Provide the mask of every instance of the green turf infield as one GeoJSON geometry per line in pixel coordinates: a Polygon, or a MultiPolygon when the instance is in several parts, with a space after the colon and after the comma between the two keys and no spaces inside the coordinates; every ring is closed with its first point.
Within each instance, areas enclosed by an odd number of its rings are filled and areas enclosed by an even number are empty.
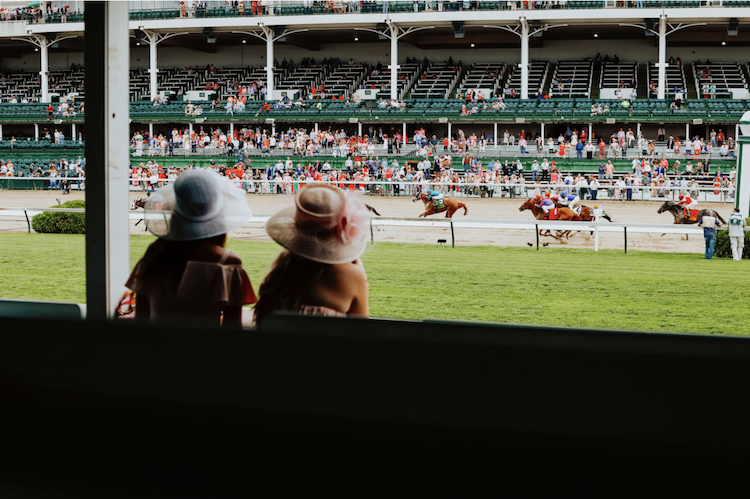
{"type": "MultiPolygon", "coordinates": [[[[596,253],[588,249],[545,248],[538,252],[534,248],[463,246],[455,248],[413,244],[379,243],[363,257],[370,284],[371,316],[414,320],[440,319],[669,332],[750,335],[750,308],[746,305],[750,290],[750,261],[735,262],[730,259],[703,260],[702,255],[631,251],[625,256],[621,251],[607,250],[596,253]]],[[[9,233],[0,235],[0,297],[85,302],[84,237],[75,235],[9,233]]],[[[272,243],[231,240],[228,246],[240,255],[256,290],[280,247],[272,243]]],[[[131,267],[135,264],[153,238],[149,236],[131,236],[131,267]]]]}

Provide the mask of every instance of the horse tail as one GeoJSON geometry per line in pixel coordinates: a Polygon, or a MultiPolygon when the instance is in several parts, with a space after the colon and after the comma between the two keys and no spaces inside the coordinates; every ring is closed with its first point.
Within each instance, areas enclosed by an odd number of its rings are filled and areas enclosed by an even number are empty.
{"type": "Polygon", "coordinates": [[[459,202],[458,204],[458,208],[463,208],[464,210],[464,216],[467,215],[468,211],[467,206],[464,204],[459,202]]]}
{"type": "Polygon", "coordinates": [[[726,224],[726,221],[718,214],[719,213],[715,211],[713,212],[716,217],[722,224],[726,224]]]}
{"type": "Polygon", "coordinates": [[[610,222],[612,222],[612,220],[608,215],[604,214],[603,213],[602,218],[603,218],[610,222]]]}

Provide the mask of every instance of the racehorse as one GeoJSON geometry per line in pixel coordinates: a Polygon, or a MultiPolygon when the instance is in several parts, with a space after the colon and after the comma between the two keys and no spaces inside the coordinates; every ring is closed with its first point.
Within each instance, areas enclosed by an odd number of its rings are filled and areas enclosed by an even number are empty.
{"type": "MultiPolygon", "coordinates": [[[[145,208],[145,205],[148,199],[149,198],[139,198],[141,199],[134,200],[132,204],[131,211],[136,210],[140,208],[145,208]]],[[[137,222],[136,222],[135,226],[139,225],[143,220],[144,219],[142,219],[137,222]]]]}
{"type": "MultiPolygon", "coordinates": [[[[579,215],[582,219],[584,221],[590,222],[595,220],[594,209],[584,205],[580,205],[581,207],[581,211],[579,215]]],[[[608,220],[606,221],[612,222],[611,218],[607,214],[602,211],[602,218],[608,220]]],[[[555,206],[558,208],[562,208],[566,206],[564,206],[555,201],[555,206]]]]}
{"type": "MultiPolygon", "coordinates": [[[[545,213],[543,209],[537,206],[533,199],[530,198],[520,206],[519,211],[530,210],[537,220],[545,220],[545,213]]],[[[570,209],[565,207],[558,207],[557,212],[558,216],[557,220],[564,221],[583,221],[582,217],[578,215],[570,209]]],[[[549,236],[554,238],[559,241],[565,236],[566,239],[570,237],[571,230],[557,231],[557,235],[552,234],[551,230],[544,230],[540,229],[538,233],[542,236],[549,236]]]]}
{"type": "Polygon", "coordinates": [[[463,207],[465,216],[468,212],[466,205],[450,198],[443,199],[444,205],[435,212],[433,201],[428,199],[426,193],[418,191],[413,198],[413,203],[420,199],[424,202],[426,211],[418,216],[420,217],[424,217],[438,213],[446,212],[446,218],[452,218],[456,211],[463,207]]]}
{"type": "Polygon", "coordinates": [[[726,224],[726,222],[715,210],[707,209],[700,210],[696,219],[692,220],[685,216],[683,207],[675,203],[666,200],[658,210],[659,215],[660,214],[668,210],[674,217],[674,224],[694,224],[699,222],[702,217],[707,216],[713,216],[719,220],[722,224],[726,224]]]}

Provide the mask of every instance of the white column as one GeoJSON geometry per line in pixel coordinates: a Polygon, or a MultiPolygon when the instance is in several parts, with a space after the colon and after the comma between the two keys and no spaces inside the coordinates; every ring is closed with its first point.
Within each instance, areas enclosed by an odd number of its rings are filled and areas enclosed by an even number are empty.
{"type": "Polygon", "coordinates": [[[35,123],[34,126],[34,135],[35,141],[38,141],[39,139],[39,125],[35,123]]]}
{"type": "Polygon", "coordinates": [[[150,138],[153,137],[154,133],[153,123],[149,123],[148,125],[149,131],[149,136],[150,138]]]}
{"type": "Polygon", "coordinates": [[[314,124],[314,129],[316,133],[319,132],[319,124],[317,123],[314,124]]]}
{"type": "Polygon", "coordinates": [[[276,128],[275,123],[276,122],[272,123],[271,134],[274,135],[276,134],[276,128]]]}
{"type": "Polygon", "coordinates": [[[589,123],[588,128],[588,141],[591,142],[592,142],[593,138],[592,132],[592,128],[593,128],[591,123],[589,123]]]}
{"type": "Polygon", "coordinates": [[[359,137],[362,137],[362,123],[360,122],[357,123],[357,128],[358,132],[357,132],[359,137]]]}
{"type": "Polygon", "coordinates": [[[659,72],[658,91],[657,95],[659,99],[665,99],[666,75],[666,69],[667,65],[666,58],[666,15],[661,15],[659,22],[659,61],[657,65],[659,72]]]}
{"type": "MultiPolygon", "coordinates": [[[[735,125],[735,134],[734,136],[736,142],[738,140],[740,136],[740,132],[739,123],[735,125]]],[[[710,136],[709,135],[708,131],[706,134],[706,137],[710,136]]]]}
{"type": "Polygon", "coordinates": [[[408,143],[407,130],[407,126],[405,122],[404,122],[402,127],[403,133],[402,131],[403,139],[403,143],[404,145],[408,143]]]}
{"type": "Polygon", "coordinates": [[[541,134],[542,143],[543,147],[546,147],[545,138],[545,124],[543,121],[541,124],[541,130],[540,134],[541,134]]]}
{"type": "Polygon", "coordinates": [[[686,135],[685,136],[685,140],[689,140],[688,139],[690,136],[690,127],[689,123],[686,123],[685,126],[686,135]]]}
{"type": "Polygon", "coordinates": [[[447,135],[450,141],[451,140],[452,142],[452,124],[449,122],[448,121],[447,135]]]}
{"type": "Polygon", "coordinates": [[[77,140],[76,128],[76,124],[72,122],[71,127],[71,132],[70,139],[72,142],[76,142],[77,140]]]}
{"type": "Polygon", "coordinates": [[[157,62],[157,33],[149,33],[149,47],[150,65],[149,69],[150,79],[150,99],[153,101],[157,96],[157,75],[158,71],[157,62]]]}
{"type": "Polygon", "coordinates": [[[192,136],[193,132],[193,123],[189,123],[188,125],[189,131],[190,136],[192,136]]]}
{"type": "Polygon", "coordinates": [[[0,124],[0,141],[4,140],[3,139],[3,131],[2,124],[0,124]]]}
{"type": "Polygon", "coordinates": [[[737,183],[735,201],[735,207],[738,207],[742,216],[747,217],[750,210],[750,137],[743,137],[737,141],[739,145],[740,154],[738,162],[737,183]]]}
{"type": "Polygon", "coordinates": [[[230,122],[229,127],[229,131],[230,139],[233,139],[234,137],[234,126],[233,122],[230,122]]]}
{"type": "Polygon", "coordinates": [[[391,99],[398,99],[398,83],[397,85],[398,77],[398,29],[395,24],[391,24],[390,27],[391,51],[391,63],[389,67],[390,73],[391,99]]]}
{"type": "Polygon", "coordinates": [[[521,62],[520,66],[521,74],[521,99],[528,99],[528,95],[529,91],[528,87],[529,65],[529,25],[525,17],[521,19],[521,62]]]}
{"type": "Polygon", "coordinates": [[[266,85],[267,89],[266,100],[272,100],[272,96],[274,87],[274,55],[273,34],[273,30],[265,27],[267,46],[266,61],[267,59],[266,72],[267,80],[266,85]]]}
{"type": "Polygon", "coordinates": [[[41,82],[41,102],[47,103],[50,102],[49,95],[49,79],[48,74],[49,70],[48,51],[48,44],[46,39],[40,38],[40,47],[39,45],[40,54],[41,68],[39,73],[41,82]]]}
{"type": "Polygon", "coordinates": [[[493,131],[494,146],[497,146],[498,144],[497,136],[498,132],[498,124],[494,122],[493,131]]]}
{"type": "MultiPolygon", "coordinates": [[[[87,182],[86,245],[86,269],[87,319],[97,321],[113,317],[121,296],[126,289],[124,285],[130,273],[129,198],[129,45],[129,2],[107,2],[102,6],[87,8],[87,19],[91,13],[93,23],[104,23],[85,35],[93,37],[87,43],[103,43],[101,54],[88,49],[86,67],[100,79],[105,83],[98,104],[103,104],[100,116],[86,116],[87,122],[102,127],[94,133],[100,142],[93,153],[102,164],[95,165],[97,171],[90,170],[87,182]]],[[[87,99],[96,97],[87,94],[87,99]]]]}
{"type": "Polygon", "coordinates": [[[636,138],[641,135],[641,123],[637,123],[637,129],[636,138]]]}

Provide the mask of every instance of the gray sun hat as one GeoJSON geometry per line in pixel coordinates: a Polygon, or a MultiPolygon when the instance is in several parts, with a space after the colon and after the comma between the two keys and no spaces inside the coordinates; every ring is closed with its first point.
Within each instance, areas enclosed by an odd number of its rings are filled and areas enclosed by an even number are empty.
{"type": "Polygon", "coordinates": [[[209,169],[194,169],[181,174],[175,182],[156,191],[146,202],[144,218],[147,230],[160,238],[176,241],[188,241],[208,238],[227,233],[244,225],[252,217],[252,212],[245,198],[245,192],[237,185],[209,169]]]}

